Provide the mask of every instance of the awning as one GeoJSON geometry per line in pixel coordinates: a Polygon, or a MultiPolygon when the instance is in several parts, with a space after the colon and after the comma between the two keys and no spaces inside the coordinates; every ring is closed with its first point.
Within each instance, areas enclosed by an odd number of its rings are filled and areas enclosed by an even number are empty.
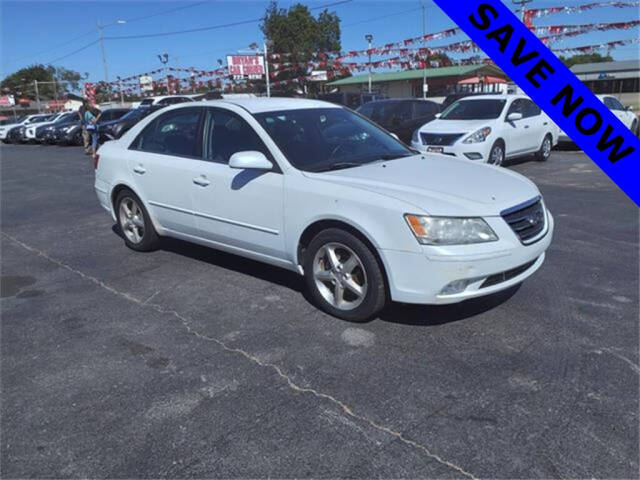
{"type": "Polygon", "coordinates": [[[458,84],[460,85],[479,84],[481,83],[486,84],[490,84],[507,83],[505,79],[498,77],[490,76],[476,76],[467,78],[459,81],[458,84]]]}

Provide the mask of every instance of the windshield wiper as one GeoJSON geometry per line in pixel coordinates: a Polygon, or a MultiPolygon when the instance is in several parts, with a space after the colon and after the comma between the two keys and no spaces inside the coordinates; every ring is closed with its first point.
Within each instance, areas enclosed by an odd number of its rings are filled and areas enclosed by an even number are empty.
{"type": "Polygon", "coordinates": [[[379,160],[385,161],[394,160],[411,156],[415,156],[414,155],[413,153],[404,153],[402,154],[389,154],[383,155],[379,157],[379,160]]]}
{"type": "Polygon", "coordinates": [[[312,171],[315,173],[337,170],[352,168],[362,166],[362,163],[352,162],[336,162],[318,168],[312,171]]]}

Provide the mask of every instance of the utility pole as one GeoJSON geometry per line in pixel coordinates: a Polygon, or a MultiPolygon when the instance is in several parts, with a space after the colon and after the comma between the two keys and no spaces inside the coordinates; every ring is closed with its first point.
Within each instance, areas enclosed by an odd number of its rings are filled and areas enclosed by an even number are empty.
{"type": "Polygon", "coordinates": [[[97,24],[97,28],[99,36],[99,39],[101,47],[102,58],[104,67],[105,77],[105,82],[109,82],[108,74],[108,70],[104,44],[103,27],[99,21],[97,24]]]}
{"type": "Polygon", "coordinates": [[[526,10],[525,5],[532,2],[534,0],[513,0],[513,3],[520,6],[520,18],[524,23],[526,10]]]}
{"type": "Polygon", "coordinates": [[[372,75],[371,56],[371,52],[373,36],[374,35],[368,34],[366,36],[365,34],[365,39],[368,43],[368,61],[369,65],[368,82],[368,93],[371,94],[372,92],[372,75]]]}
{"type": "MultiPolygon", "coordinates": [[[[426,62],[428,58],[428,52],[425,59],[423,59],[424,64],[423,71],[423,83],[422,87],[423,93],[423,99],[426,99],[427,93],[427,79],[426,81],[427,73],[427,67],[426,62]]],[[[427,35],[426,34],[426,8],[425,1],[421,0],[422,14],[422,20],[423,36],[427,35]]]]}
{"type": "Polygon", "coordinates": [[[38,81],[34,79],[34,83],[36,98],[38,109],[39,114],[41,111],[41,106],[39,94],[38,85],[38,81]]]}
{"type": "Polygon", "coordinates": [[[123,89],[121,77],[119,76],[116,78],[118,79],[120,95],[120,100],[121,106],[124,105],[123,89]]]}
{"type": "Polygon", "coordinates": [[[270,97],[270,80],[269,75],[268,54],[267,43],[265,40],[264,47],[264,53],[265,71],[266,85],[266,89],[267,97],[270,97]]]}
{"type": "Polygon", "coordinates": [[[157,55],[159,59],[164,66],[166,80],[167,88],[167,95],[170,95],[169,91],[170,91],[169,79],[168,70],[166,64],[167,64],[169,59],[169,56],[166,52],[161,54],[157,55]]]}

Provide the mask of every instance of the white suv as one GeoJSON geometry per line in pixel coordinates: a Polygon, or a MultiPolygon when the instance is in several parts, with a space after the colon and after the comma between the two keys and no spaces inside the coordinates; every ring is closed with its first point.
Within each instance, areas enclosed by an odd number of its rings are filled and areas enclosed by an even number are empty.
{"type": "Polygon", "coordinates": [[[158,246],[159,235],[194,242],[285,268],[304,275],[310,293],[321,308],[338,317],[356,321],[372,318],[390,300],[421,304],[446,304],[493,293],[521,283],[542,265],[555,226],[537,187],[523,176],[501,169],[436,155],[417,155],[381,128],[357,114],[337,105],[311,100],[258,98],[190,103],[167,107],[146,117],[118,140],[107,142],[97,151],[95,188],[100,203],[118,223],[127,247],[144,252],[158,246]]]}
{"type": "Polygon", "coordinates": [[[558,142],[559,129],[541,109],[528,97],[520,95],[482,95],[460,99],[445,109],[437,119],[422,126],[414,133],[411,144],[413,148],[424,152],[444,154],[464,159],[498,165],[502,165],[504,160],[534,154],[541,162],[549,158],[552,149],[558,142]]]}

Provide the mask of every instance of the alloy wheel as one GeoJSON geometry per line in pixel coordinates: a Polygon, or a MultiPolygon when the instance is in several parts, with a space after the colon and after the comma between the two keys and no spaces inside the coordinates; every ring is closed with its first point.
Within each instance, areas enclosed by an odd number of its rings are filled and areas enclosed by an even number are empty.
{"type": "Polygon", "coordinates": [[[488,163],[494,165],[499,166],[502,164],[504,155],[502,147],[499,145],[495,145],[491,151],[488,163]]]}
{"type": "Polygon", "coordinates": [[[544,159],[546,159],[550,157],[552,147],[550,138],[548,137],[547,136],[543,142],[542,149],[542,154],[544,159]]]}
{"type": "Polygon", "coordinates": [[[119,213],[119,220],[122,231],[130,242],[137,244],[141,242],[144,236],[145,231],[144,216],[142,210],[134,198],[126,197],[120,202],[119,213]]]}
{"type": "Polygon", "coordinates": [[[324,299],[335,308],[345,311],[356,309],[364,300],[368,289],[367,276],[362,262],[355,252],[341,243],[333,242],[325,244],[316,254],[313,263],[313,276],[316,287],[324,299]]]}

